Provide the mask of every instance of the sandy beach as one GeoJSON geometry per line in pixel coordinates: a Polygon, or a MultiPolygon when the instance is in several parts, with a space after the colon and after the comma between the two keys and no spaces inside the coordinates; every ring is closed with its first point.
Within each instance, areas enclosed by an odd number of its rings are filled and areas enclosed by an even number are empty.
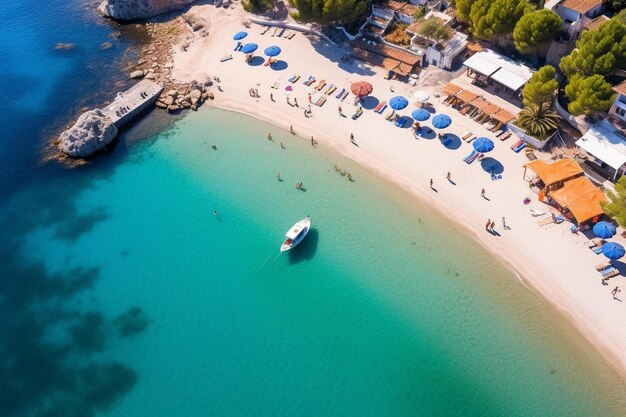
{"type": "MultiPolygon", "coordinates": [[[[526,157],[511,150],[512,139],[502,142],[483,126],[443,104],[442,86],[430,81],[428,70],[415,87],[398,81],[385,80],[382,68],[370,68],[358,60],[346,65],[339,60],[347,51],[321,39],[299,33],[291,39],[271,36],[271,30],[261,36],[262,26],[252,24],[244,41],[257,43],[259,48],[254,55],[265,58],[262,50],[271,45],[278,45],[283,51],[277,58],[285,63],[274,68],[246,63],[244,54],[234,51],[233,34],[244,29],[242,22],[247,14],[237,6],[233,9],[217,9],[210,5],[197,5],[190,10],[210,22],[209,37],[196,36],[184,51],[175,46],[173,78],[187,82],[206,73],[219,77],[222,92],[217,92],[212,105],[260,118],[287,130],[292,126],[296,134],[307,140],[314,138],[393,182],[455,222],[487,249],[513,268],[527,285],[565,316],[626,380],[626,332],[621,322],[626,310],[625,303],[612,299],[611,290],[626,283],[621,276],[610,280],[608,286],[601,285],[600,276],[594,267],[606,259],[588,249],[586,236],[571,234],[569,222],[540,226],[529,209],[548,211],[548,207],[539,202],[523,177],[526,157]],[[430,102],[438,113],[446,113],[454,120],[449,128],[435,131],[436,137],[415,139],[411,129],[397,127],[378,114],[366,108],[363,115],[356,121],[351,118],[357,108],[351,94],[342,102],[335,98],[342,88],[348,89],[353,81],[366,80],[374,86],[372,97],[388,101],[392,96],[403,95],[410,99],[414,91],[423,89],[430,93],[430,102]],[[467,132],[492,138],[496,148],[485,156],[498,160],[504,167],[501,180],[493,180],[477,161],[468,166],[462,159],[472,151],[472,146],[459,139],[453,146],[445,147],[437,137],[436,133],[448,133],[461,137],[467,132]],[[309,103],[308,96],[315,89],[302,85],[309,75],[339,87],[322,107],[311,105],[312,117],[305,117],[304,112],[309,103]],[[497,236],[484,231],[487,219],[495,220],[497,236]],[[292,85],[287,81],[295,73],[302,77],[292,85]],[[251,97],[250,88],[258,90],[260,97],[251,97]],[[232,55],[233,59],[220,63],[224,55],[232,55]],[[533,199],[529,205],[522,204],[526,197],[533,199]],[[294,89],[288,95],[284,87],[289,85],[294,89]],[[339,105],[347,118],[339,116],[339,105]],[[353,133],[357,146],[349,141],[353,133]],[[509,229],[502,227],[503,216],[509,229]],[[449,171],[452,181],[445,179],[449,171]],[[480,197],[483,188],[486,198],[480,197]]],[[[408,116],[418,106],[413,102],[398,114],[408,116]]],[[[258,132],[260,140],[266,140],[267,132],[258,132]]],[[[432,127],[431,119],[421,125],[432,127]]]]}

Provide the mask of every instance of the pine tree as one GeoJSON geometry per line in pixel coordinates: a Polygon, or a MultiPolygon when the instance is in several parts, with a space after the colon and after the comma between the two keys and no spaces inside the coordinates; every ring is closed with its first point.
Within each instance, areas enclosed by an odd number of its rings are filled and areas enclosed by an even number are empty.
{"type": "Polygon", "coordinates": [[[476,0],[456,0],[455,5],[456,3],[457,18],[464,22],[469,22],[469,18],[471,9],[476,0]]]}
{"type": "Polygon", "coordinates": [[[615,193],[607,189],[606,192],[609,197],[610,201],[609,203],[603,203],[602,206],[606,213],[618,222],[622,227],[626,227],[626,176],[622,176],[615,185],[615,193]]]}
{"type": "Polygon", "coordinates": [[[524,106],[548,104],[549,106],[551,104],[555,95],[558,85],[556,78],[556,70],[552,65],[547,65],[542,67],[531,77],[522,90],[523,100],[524,106]]]}
{"type": "Polygon", "coordinates": [[[585,77],[581,75],[575,75],[571,77],[569,82],[565,89],[566,95],[570,101],[568,108],[569,112],[574,115],[580,115],[582,114],[589,115],[608,110],[614,100],[615,96],[609,83],[607,83],[602,75],[596,74],[589,77],[585,77]]]}
{"type": "Polygon", "coordinates": [[[542,9],[534,12],[525,14],[516,24],[513,34],[516,49],[522,53],[535,51],[541,44],[551,39],[555,39],[563,30],[563,22],[559,15],[552,11],[547,9],[542,9]]]}
{"type": "Polygon", "coordinates": [[[534,8],[529,4],[527,0],[476,0],[471,9],[469,16],[470,29],[473,34],[479,38],[488,39],[500,35],[512,32],[516,23],[525,14],[531,11],[534,8]]]}

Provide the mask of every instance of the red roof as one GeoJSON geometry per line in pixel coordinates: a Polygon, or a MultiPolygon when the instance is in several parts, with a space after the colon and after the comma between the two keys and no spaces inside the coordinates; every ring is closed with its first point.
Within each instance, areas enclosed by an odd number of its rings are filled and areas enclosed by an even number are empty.
{"type": "Polygon", "coordinates": [[[601,4],[606,0],[565,0],[562,4],[562,6],[570,9],[582,14],[584,14],[601,4]]]}

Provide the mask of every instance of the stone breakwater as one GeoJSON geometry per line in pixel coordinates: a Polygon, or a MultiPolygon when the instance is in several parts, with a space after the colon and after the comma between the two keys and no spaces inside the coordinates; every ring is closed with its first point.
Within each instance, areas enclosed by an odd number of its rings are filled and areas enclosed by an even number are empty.
{"type": "Polygon", "coordinates": [[[103,16],[118,20],[131,20],[148,19],[158,15],[180,9],[194,2],[196,0],[104,0],[97,8],[98,12],[103,16]]]}
{"type": "Polygon", "coordinates": [[[209,36],[208,23],[203,19],[198,18],[192,13],[187,13],[165,22],[149,22],[142,25],[145,29],[150,41],[140,50],[137,62],[129,66],[129,79],[148,79],[164,86],[163,92],[156,102],[157,107],[173,112],[188,109],[196,110],[204,101],[215,98],[211,88],[213,84],[211,77],[207,74],[191,83],[178,82],[172,78],[173,58],[174,45],[186,50],[194,33],[200,36],[209,36]]]}

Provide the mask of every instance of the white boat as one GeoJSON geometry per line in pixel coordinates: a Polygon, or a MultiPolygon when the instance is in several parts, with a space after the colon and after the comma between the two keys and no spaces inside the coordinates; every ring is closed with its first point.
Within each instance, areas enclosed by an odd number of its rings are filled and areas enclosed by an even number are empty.
{"type": "Polygon", "coordinates": [[[286,240],[281,244],[280,252],[284,252],[290,250],[299,244],[305,237],[309,231],[311,226],[311,220],[309,215],[302,220],[293,225],[286,234],[286,240]]]}

